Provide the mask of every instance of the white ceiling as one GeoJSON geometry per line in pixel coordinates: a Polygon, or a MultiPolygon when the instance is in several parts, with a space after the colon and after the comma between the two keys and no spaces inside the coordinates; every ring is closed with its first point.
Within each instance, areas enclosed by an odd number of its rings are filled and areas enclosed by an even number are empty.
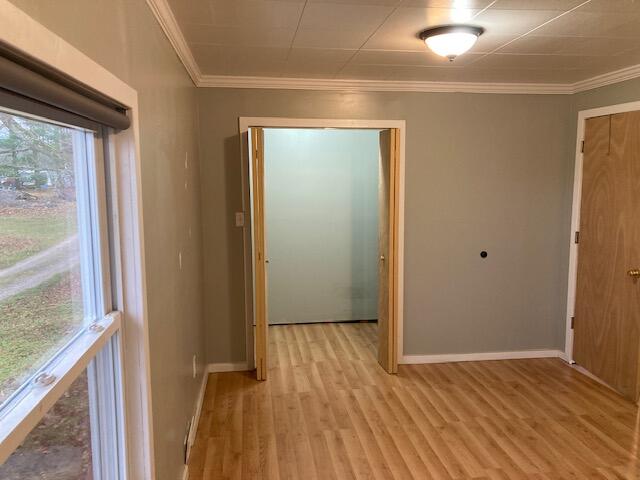
{"type": "Polygon", "coordinates": [[[640,63],[640,0],[168,0],[174,16],[203,75],[217,75],[330,79],[459,82],[571,83],[640,63]],[[468,23],[484,27],[486,31],[471,50],[451,63],[431,53],[416,35],[427,27],[451,23],[468,23]]]}

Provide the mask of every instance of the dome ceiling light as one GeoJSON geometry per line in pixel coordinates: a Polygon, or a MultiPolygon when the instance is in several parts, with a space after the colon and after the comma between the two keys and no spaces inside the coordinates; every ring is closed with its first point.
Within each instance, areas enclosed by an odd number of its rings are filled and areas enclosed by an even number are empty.
{"type": "Polygon", "coordinates": [[[445,57],[452,61],[458,56],[469,50],[475,43],[480,35],[484,32],[484,28],[470,25],[447,25],[430,28],[420,32],[419,36],[434,53],[440,56],[445,57]]]}

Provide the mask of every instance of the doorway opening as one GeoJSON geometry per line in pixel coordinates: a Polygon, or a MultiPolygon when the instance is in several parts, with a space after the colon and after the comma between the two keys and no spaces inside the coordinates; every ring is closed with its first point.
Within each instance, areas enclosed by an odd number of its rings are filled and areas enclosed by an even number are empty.
{"type": "Polygon", "coordinates": [[[269,326],[341,322],[377,322],[378,317],[379,131],[374,130],[264,128],[264,216],[266,255],[268,265],[267,316],[269,326]]]}
{"type": "Polygon", "coordinates": [[[320,345],[319,350],[339,361],[341,356],[353,354],[376,361],[389,373],[397,372],[399,317],[400,228],[401,129],[372,126],[361,128],[352,124],[348,128],[312,126],[265,125],[247,128],[249,199],[251,215],[251,322],[249,327],[257,379],[265,380],[270,366],[276,366],[283,360],[282,351],[293,345],[297,351],[310,351],[320,345]]]}

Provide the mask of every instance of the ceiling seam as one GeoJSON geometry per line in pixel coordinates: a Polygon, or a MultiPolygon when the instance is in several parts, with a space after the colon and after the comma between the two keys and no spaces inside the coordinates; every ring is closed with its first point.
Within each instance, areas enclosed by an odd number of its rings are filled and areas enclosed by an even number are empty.
{"type": "Polygon", "coordinates": [[[477,59],[472,61],[467,65],[472,65],[486,57],[491,55],[495,53],[505,47],[518,40],[525,37],[531,33],[556,20],[574,11],[591,2],[591,0],[587,0],[582,3],[564,12],[559,15],[552,18],[534,28],[499,46],[477,59]]]}
{"type": "Polygon", "coordinates": [[[387,21],[397,10],[403,2],[405,0],[398,0],[398,2],[384,19],[368,37],[364,41],[356,50],[346,61],[342,66],[333,76],[335,79],[349,64],[362,49],[366,44],[380,29],[387,21]]]}
{"type": "Polygon", "coordinates": [[[489,9],[494,5],[496,4],[498,0],[494,0],[482,9],[472,17],[472,21],[473,20],[480,15],[489,9]]]}
{"type": "Polygon", "coordinates": [[[290,56],[301,24],[302,20],[304,14],[309,0],[305,0],[305,2],[301,11],[300,16],[298,20],[294,34],[290,43],[286,58],[285,57],[285,62],[288,62],[290,56]]]}

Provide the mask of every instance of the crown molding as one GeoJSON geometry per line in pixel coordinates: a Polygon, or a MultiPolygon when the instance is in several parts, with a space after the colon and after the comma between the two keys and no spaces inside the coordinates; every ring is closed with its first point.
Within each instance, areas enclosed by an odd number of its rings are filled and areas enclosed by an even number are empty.
{"type": "Polygon", "coordinates": [[[458,93],[490,93],[513,94],[569,94],[573,93],[572,85],[564,84],[501,83],[465,82],[402,81],[349,80],[345,79],[317,79],[273,77],[225,76],[201,75],[198,87],[221,88],[283,89],[298,90],[344,91],[375,92],[419,92],[458,93]]]}
{"type": "Polygon", "coordinates": [[[179,58],[193,82],[198,87],[202,74],[198,65],[175,18],[167,0],[147,0],[147,3],[179,58]]]}
{"type": "Polygon", "coordinates": [[[206,75],[202,73],[166,0],[146,0],[149,6],[191,78],[196,87],[221,88],[271,89],[333,91],[379,92],[487,93],[492,94],[542,94],[569,95],[640,77],[640,65],[631,66],[574,83],[500,83],[466,82],[404,81],[294,78],[276,77],[206,75]]]}
{"type": "Polygon", "coordinates": [[[596,76],[573,84],[573,93],[582,92],[609,85],[640,77],[640,65],[636,65],[596,76]]]}

